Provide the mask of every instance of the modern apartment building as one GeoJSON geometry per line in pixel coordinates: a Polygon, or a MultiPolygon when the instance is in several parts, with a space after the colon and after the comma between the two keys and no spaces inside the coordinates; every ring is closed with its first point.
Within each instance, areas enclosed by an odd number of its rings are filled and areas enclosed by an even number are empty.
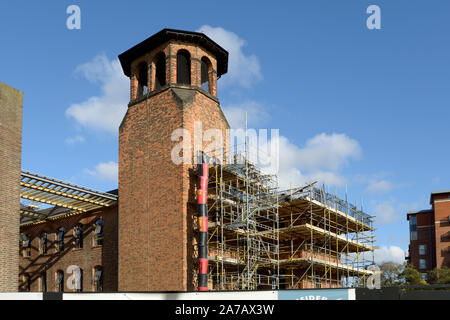
{"type": "Polygon", "coordinates": [[[410,225],[410,240],[408,261],[411,265],[422,273],[425,279],[427,272],[435,268],[450,267],[450,190],[433,191],[430,196],[431,209],[409,212],[406,214],[410,225]]]}

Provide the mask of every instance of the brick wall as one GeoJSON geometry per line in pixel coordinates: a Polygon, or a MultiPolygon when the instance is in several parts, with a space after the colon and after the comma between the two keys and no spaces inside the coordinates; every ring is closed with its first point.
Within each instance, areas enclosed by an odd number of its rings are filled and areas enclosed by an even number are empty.
{"type": "Polygon", "coordinates": [[[446,198],[448,199],[442,200],[438,200],[434,202],[435,222],[435,230],[436,252],[436,265],[439,269],[445,266],[450,267],[450,225],[449,221],[450,211],[450,199],[446,198]]]}
{"type": "Polygon", "coordinates": [[[22,112],[23,94],[19,91],[8,86],[0,82],[0,244],[0,292],[14,292],[18,290],[18,274],[19,263],[17,254],[19,239],[20,199],[20,192],[19,188],[21,165],[21,144],[22,122],[22,112]]]}
{"type": "Polygon", "coordinates": [[[435,248],[434,221],[434,215],[432,211],[428,211],[430,212],[416,213],[417,221],[417,240],[411,240],[410,243],[409,250],[411,265],[415,268],[421,272],[426,272],[434,268],[435,264],[435,248]],[[427,263],[427,269],[419,269],[419,259],[426,259],[427,263]],[[419,245],[426,245],[426,251],[424,255],[419,254],[419,245]]]}
{"type": "MultiPolygon", "coordinates": [[[[95,291],[94,280],[94,268],[101,265],[103,269],[103,292],[116,292],[118,288],[118,220],[117,205],[92,212],[65,217],[51,221],[21,227],[21,232],[30,237],[31,241],[30,257],[24,257],[24,248],[19,251],[20,262],[19,289],[23,292],[26,288],[26,274],[31,278],[31,291],[42,291],[41,275],[46,272],[47,284],[47,291],[57,291],[56,272],[61,269],[64,273],[64,285],[65,291],[72,291],[67,286],[67,281],[71,274],[67,272],[68,267],[72,265],[80,267],[83,273],[82,282],[83,292],[95,291]],[[101,217],[104,221],[104,238],[102,246],[97,246],[95,239],[95,222],[101,217]],[[83,248],[79,249],[75,247],[75,240],[73,229],[78,224],[83,224],[83,248]],[[57,248],[57,234],[60,227],[65,228],[64,243],[64,249],[61,253],[57,248]],[[42,254],[40,243],[40,237],[43,232],[47,233],[47,252],[42,254]]],[[[15,254],[17,255],[17,248],[15,254]]]]}
{"type": "Polygon", "coordinates": [[[162,287],[164,283],[171,282],[167,290],[177,290],[185,280],[182,273],[187,271],[182,258],[186,240],[185,235],[181,230],[185,228],[182,199],[182,168],[173,165],[170,159],[170,137],[173,127],[182,127],[182,113],[175,102],[172,90],[167,90],[147,100],[130,106],[120,130],[119,139],[119,284],[119,291],[147,291],[162,287]]]}
{"type": "MultiPolygon", "coordinates": [[[[219,129],[221,122],[223,131],[229,128],[216,97],[199,89],[200,58],[204,55],[208,56],[214,69],[216,65],[215,59],[200,47],[189,43],[169,42],[168,44],[136,61],[133,65],[138,66],[143,58],[149,61],[162,49],[166,55],[167,66],[166,76],[168,83],[157,92],[152,92],[145,98],[131,102],[119,132],[119,291],[165,291],[176,290],[183,291],[195,289],[197,260],[195,249],[196,235],[193,231],[193,224],[197,215],[195,197],[196,180],[192,164],[174,164],[171,159],[172,150],[179,141],[171,141],[171,135],[175,129],[182,128],[189,130],[193,148],[194,121],[202,121],[203,131],[213,128],[219,129]],[[191,86],[176,85],[176,52],[180,49],[188,50],[191,55],[191,86]]],[[[136,78],[131,76],[131,97],[136,98],[136,78]]],[[[214,81],[211,93],[216,93],[214,81]]],[[[152,88],[150,76],[148,88],[152,88]]]]}

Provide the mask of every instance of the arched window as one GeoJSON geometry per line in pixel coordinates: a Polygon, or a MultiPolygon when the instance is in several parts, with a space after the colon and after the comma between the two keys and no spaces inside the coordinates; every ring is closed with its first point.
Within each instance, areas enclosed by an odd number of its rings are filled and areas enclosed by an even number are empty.
{"type": "Polygon", "coordinates": [[[47,278],[46,271],[43,271],[41,275],[41,291],[43,292],[47,292],[47,278]]]}
{"type": "Polygon", "coordinates": [[[103,245],[104,233],[104,222],[102,218],[101,218],[97,220],[95,224],[95,241],[94,245],[99,246],[103,245]]]}
{"type": "Polygon", "coordinates": [[[161,52],[156,56],[155,63],[155,90],[159,89],[166,84],[166,58],[165,53],[161,52]]]}
{"type": "Polygon", "coordinates": [[[25,234],[21,234],[20,236],[21,240],[21,244],[23,249],[23,256],[26,257],[30,257],[31,255],[31,243],[30,236],[25,234]]]}
{"type": "Polygon", "coordinates": [[[40,250],[42,254],[46,254],[47,252],[47,233],[45,232],[43,232],[40,237],[40,250]]]}
{"type": "Polygon", "coordinates": [[[209,92],[210,94],[210,89],[211,87],[209,79],[210,68],[211,64],[208,58],[204,57],[201,60],[201,88],[205,91],[209,92]]]}
{"type": "Polygon", "coordinates": [[[79,249],[83,248],[83,228],[82,224],[79,224],[74,227],[75,246],[78,250],[79,249]]]}
{"type": "Polygon", "coordinates": [[[64,272],[62,270],[58,270],[56,273],[56,281],[57,291],[59,292],[63,292],[64,290],[64,272]]]}
{"type": "Polygon", "coordinates": [[[62,227],[58,229],[57,238],[57,249],[60,253],[61,252],[64,250],[64,243],[65,229],[62,227]]]}
{"type": "Polygon", "coordinates": [[[180,50],[177,54],[177,84],[183,84],[190,85],[191,83],[191,68],[190,55],[188,51],[184,50],[180,50]]]}
{"type": "Polygon", "coordinates": [[[140,66],[138,76],[138,90],[137,94],[138,98],[143,96],[148,93],[148,72],[147,63],[146,65],[145,63],[140,66]]]}
{"type": "Polygon", "coordinates": [[[96,266],[94,269],[94,281],[95,291],[100,292],[104,291],[103,290],[103,270],[102,266],[96,266]]]}
{"type": "Polygon", "coordinates": [[[31,290],[31,276],[29,274],[25,274],[24,279],[25,277],[25,290],[26,292],[30,292],[31,290]]]}

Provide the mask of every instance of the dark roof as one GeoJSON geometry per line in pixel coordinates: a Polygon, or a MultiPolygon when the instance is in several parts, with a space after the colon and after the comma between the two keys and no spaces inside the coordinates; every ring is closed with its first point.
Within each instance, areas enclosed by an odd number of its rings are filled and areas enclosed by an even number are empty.
{"type": "Polygon", "coordinates": [[[432,195],[439,194],[445,194],[450,193],[450,190],[442,190],[438,191],[432,191],[431,193],[432,195]]]}
{"type": "MultiPolygon", "coordinates": [[[[26,213],[31,213],[31,215],[24,216],[21,214],[20,224],[22,225],[43,220],[61,215],[64,216],[65,214],[73,212],[73,209],[68,208],[56,205],[57,206],[52,206],[42,209],[35,210],[21,203],[19,208],[26,213]]],[[[103,194],[115,195],[118,196],[118,189],[114,189],[103,194]]],[[[93,209],[87,212],[94,210],[93,209]]],[[[117,201],[114,202],[117,203],[117,201]]]]}
{"type": "MultiPolygon", "coordinates": [[[[44,209],[38,210],[35,211],[37,215],[39,215],[41,220],[42,219],[46,220],[45,219],[62,214],[67,213],[68,213],[72,210],[70,209],[58,206],[53,206],[44,209]]],[[[34,218],[27,216],[25,217],[21,217],[20,223],[22,224],[39,221],[39,219],[34,218]]],[[[21,203],[21,210],[27,211],[27,207],[21,203]]]]}
{"type": "Polygon", "coordinates": [[[115,190],[108,191],[105,193],[116,195],[118,196],[118,189],[113,189],[115,190]]]}
{"type": "Polygon", "coordinates": [[[58,206],[55,206],[40,210],[37,212],[47,215],[50,217],[58,215],[62,213],[70,212],[72,210],[70,209],[58,206]]]}
{"type": "Polygon", "coordinates": [[[450,194],[450,190],[442,190],[440,191],[432,191],[430,195],[430,203],[431,205],[433,201],[432,200],[434,195],[443,194],[450,194]]]}
{"type": "Polygon", "coordinates": [[[153,49],[170,40],[180,40],[199,44],[200,45],[215,55],[217,62],[217,72],[219,77],[227,72],[228,66],[228,52],[207,36],[202,33],[187,31],[171,29],[166,28],[153,35],[140,43],[119,55],[119,59],[121,63],[124,72],[126,76],[130,77],[131,73],[131,62],[147,53],[153,49]]]}
{"type": "Polygon", "coordinates": [[[433,212],[433,210],[431,209],[424,209],[426,210],[412,211],[407,212],[407,220],[409,220],[409,216],[412,215],[421,214],[433,212]]]}

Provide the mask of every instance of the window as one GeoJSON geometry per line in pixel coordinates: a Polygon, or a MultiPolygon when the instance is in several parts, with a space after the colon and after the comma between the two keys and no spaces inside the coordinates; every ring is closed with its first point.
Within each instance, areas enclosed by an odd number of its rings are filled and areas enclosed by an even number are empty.
{"type": "Polygon", "coordinates": [[[421,276],[423,280],[427,282],[428,280],[428,274],[426,273],[421,273],[421,276]]]}
{"type": "Polygon", "coordinates": [[[417,219],[416,215],[411,215],[409,216],[410,228],[410,240],[417,240],[417,219]]]}
{"type": "Polygon", "coordinates": [[[98,266],[94,268],[94,283],[95,291],[100,292],[104,291],[103,290],[103,270],[101,266],[98,266]]]}
{"type": "Polygon", "coordinates": [[[30,292],[31,290],[31,278],[29,274],[26,274],[24,277],[24,282],[25,282],[24,284],[25,288],[24,288],[26,292],[30,292]]]}
{"type": "Polygon", "coordinates": [[[210,66],[211,64],[209,60],[205,57],[204,56],[201,60],[201,88],[205,91],[210,92],[210,85],[209,78],[210,66]]]}
{"type": "Polygon", "coordinates": [[[62,226],[62,228],[58,229],[57,238],[57,248],[58,252],[62,252],[64,249],[64,240],[65,230],[62,226]]]}
{"type": "Polygon", "coordinates": [[[419,259],[419,269],[427,269],[427,260],[425,259],[419,259]]]}
{"type": "Polygon", "coordinates": [[[426,245],[424,244],[420,245],[419,246],[419,255],[426,255],[426,245]]]}
{"type": "Polygon", "coordinates": [[[139,70],[138,77],[138,98],[141,97],[142,97],[148,93],[148,69],[147,64],[142,64],[139,70]]]}
{"type": "Polygon", "coordinates": [[[45,232],[43,232],[40,237],[40,250],[42,254],[46,254],[47,252],[47,233],[45,232]]]}
{"type": "Polygon", "coordinates": [[[190,85],[191,83],[191,73],[190,68],[191,70],[190,53],[185,50],[180,50],[177,54],[177,84],[181,84],[190,85]]]}
{"type": "Polygon", "coordinates": [[[95,245],[98,246],[102,246],[103,244],[104,233],[103,229],[104,227],[104,223],[103,219],[100,218],[100,219],[96,221],[95,226],[95,239],[94,237],[95,245]]]}
{"type": "Polygon", "coordinates": [[[56,274],[56,283],[57,291],[59,292],[63,292],[64,290],[64,272],[62,270],[58,270],[56,274]]]}
{"type": "Polygon", "coordinates": [[[45,270],[41,275],[41,280],[40,278],[41,284],[41,291],[43,292],[47,292],[47,278],[45,270]]]}
{"type": "Polygon", "coordinates": [[[31,255],[31,245],[30,236],[23,234],[21,234],[22,244],[23,252],[23,256],[26,257],[30,257],[31,255]]]}
{"type": "Polygon", "coordinates": [[[75,246],[75,248],[79,249],[83,248],[83,226],[80,224],[79,224],[74,227],[75,246]]]}
{"type": "Polygon", "coordinates": [[[159,89],[166,84],[166,58],[165,54],[162,52],[157,55],[155,62],[155,69],[156,67],[155,76],[155,90],[159,89]]]}

